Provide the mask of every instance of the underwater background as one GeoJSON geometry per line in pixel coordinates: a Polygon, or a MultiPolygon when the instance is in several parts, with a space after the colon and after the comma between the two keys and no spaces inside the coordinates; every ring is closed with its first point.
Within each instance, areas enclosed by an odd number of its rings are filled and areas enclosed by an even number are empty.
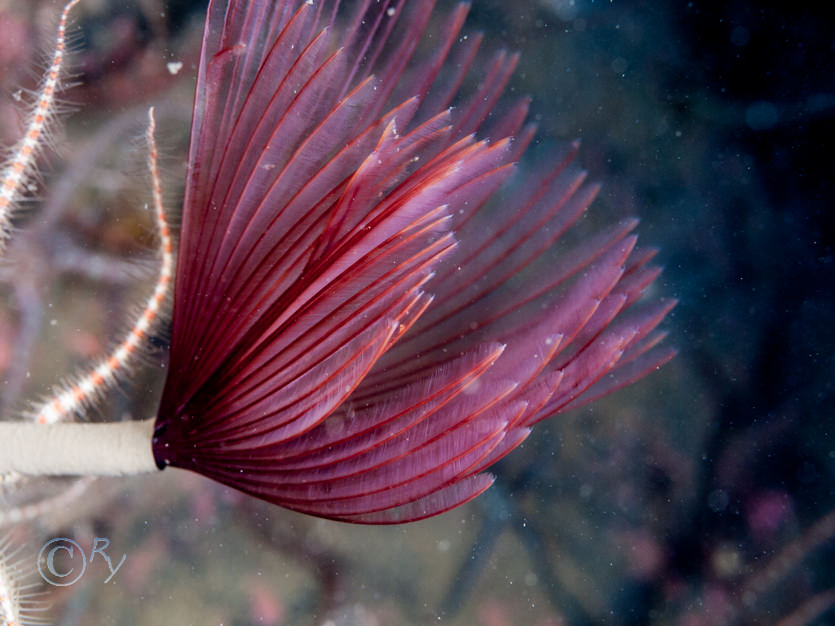
{"type": "MultiPolygon", "coordinates": [[[[503,45],[523,53],[510,95],[532,95],[531,118],[539,124],[538,140],[520,167],[531,168],[573,139],[582,139],[579,161],[604,188],[587,217],[592,224],[638,215],[640,244],[656,246],[665,269],[650,293],[681,300],[663,324],[680,354],[658,372],[590,406],[540,424],[526,442],[494,469],[497,484],[474,502],[436,518],[400,527],[356,527],[293,514],[184,472],[95,482],[71,502],[10,533],[34,558],[49,537],[71,537],[89,551],[97,537],[110,540],[110,555],[125,562],[110,582],[103,559],[92,561],[83,579],[68,587],[46,587],[54,624],[387,625],[391,624],[578,625],[835,624],[835,444],[833,432],[835,276],[833,272],[833,135],[835,131],[835,39],[828,10],[806,1],[775,7],[749,2],[619,2],[552,0],[473,0],[467,29],[484,31],[487,51],[503,45]]],[[[193,86],[205,7],[203,2],[82,0],[75,13],[74,87],[63,94],[71,113],[56,137],[57,154],[46,159],[37,195],[4,265],[0,290],[0,361],[4,411],[18,407],[108,346],[149,287],[153,266],[142,135],[145,109],[156,105],[168,203],[175,211],[181,199],[193,86]]],[[[53,2],[0,1],[0,140],[12,146],[20,131],[16,89],[34,86],[60,5],[53,2]]],[[[159,338],[159,349],[137,379],[103,404],[102,417],[151,416],[158,398],[165,341],[159,338]]],[[[57,479],[37,486],[37,497],[65,493],[73,484],[57,479]]]]}

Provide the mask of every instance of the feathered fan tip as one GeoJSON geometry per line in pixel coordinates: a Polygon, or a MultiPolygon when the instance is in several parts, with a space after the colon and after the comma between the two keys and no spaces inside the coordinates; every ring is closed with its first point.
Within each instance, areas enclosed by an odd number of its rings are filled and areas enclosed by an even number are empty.
{"type": "Polygon", "coordinates": [[[420,519],[455,507],[488,488],[492,477],[480,472],[520,443],[535,422],[635,379],[669,359],[673,352],[655,347],[661,336],[653,331],[673,304],[661,302],[638,309],[632,306],[657,274],[649,253],[635,251],[634,220],[618,223],[566,250],[563,237],[590,205],[598,190],[570,167],[577,145],[547,173],[524,182],[510,199],[491,203],[534,134],[524,124],[528,103],[523,99],[482,129],[518,61],[517,55],[497,53],[470,99],[448,109],[475,60],[481,37],[459,38],[468,7],[460,4],[446,19],[427,59],[415,59],[434,4],[433,0],[358,2],[344,15],[337,2],[211,1],[198,79],[174,304],[170,370],[153,440],[157,464],[184,467],[293,510],[350,522],[387,523],[420,519]]]}

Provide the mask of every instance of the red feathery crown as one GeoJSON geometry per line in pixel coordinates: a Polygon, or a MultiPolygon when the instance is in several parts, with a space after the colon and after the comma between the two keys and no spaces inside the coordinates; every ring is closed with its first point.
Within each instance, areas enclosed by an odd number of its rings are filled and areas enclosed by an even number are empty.
{"type": "Polygon", "coordinates": [[[482,471],[520,443],[534,423],[633,381],[671,357],[673,351],[656,346],[664,334],[654,330],[674,303],[666,300],[632,306],[660,270],[648,263],[654,252],[635,250],[634,220],[619,222],[570,246],[565,235],[585,212],[598,190],[570,165],[577,145],[545,172],[514,183],[511,193],[500,193],[534,134],[524,123],[528,102],[497,106],[518,58],[500,51],[467,100],[455,100],[475,61],[481,38],[460,36],[468,6],[460,4],[429,37],[434,0],[359,0],[342,7],[337,0],[219,0],[210,2],[198,78],[175,291],[170,366],[153,442],[157,464],[184,467],[289,509],[349,522],[384,523],[415,520],[445,511],[483,492],[493,479],[482,471]]]}

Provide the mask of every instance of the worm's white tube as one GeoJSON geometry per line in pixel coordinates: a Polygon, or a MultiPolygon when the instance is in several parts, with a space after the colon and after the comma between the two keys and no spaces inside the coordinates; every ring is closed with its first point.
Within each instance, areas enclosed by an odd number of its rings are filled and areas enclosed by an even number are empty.
{"type": "Polygon", "coordinates": [[[30,422],[0,422],[0,474],[12,472],[30,475],[77,475],[118,476],[152,472],[158,470],[153,457],[151,445],[154,423],[153,419],[148,420],[105,423],[71,423],[41,424],[30,422]]]}

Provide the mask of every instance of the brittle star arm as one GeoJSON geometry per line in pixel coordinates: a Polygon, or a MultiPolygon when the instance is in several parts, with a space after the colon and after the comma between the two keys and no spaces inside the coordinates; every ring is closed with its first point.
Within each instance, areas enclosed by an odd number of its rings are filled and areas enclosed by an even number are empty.
{"type": "MultiPolygon", "coordinates": [[[[70,0],[64,6],[59,22],[54,52],[45,77],[36,97],[35,105],[26,122],[24,133],[0,169],[0,254],[4,251],[12,230],[11,223],[12,214],[23,196],[27,185],[35,170],[38,151],[46,142],[50,123],[55,116],[56,94],[60,90],[66,50],[66,32],[69,12],[80,0],[70,0]]],[[[10,551],[6,539],[0,538],[0,624],[15,624],[42,623],[37,614],[43,609],[32,603],[32,590],[21,582],[24,571],[14,560],[15,551],[10,551]]]]}
{"type": "Polygon", "coordinates": [[[56,94],[60,89],[66,51],[66,29],[70,10],[77,4],[79,0],[70,0],[63,9],[59,23],[54,53],[42,86],[38,93],[35,106],[29,117],[24,134],[13,150],[11,155],[2,168],[0,187],[0,252],[4,249],[11,233],[11,215],[23,195],[27,182],[33,174],[38,151],[46,142],[50,122],[55,118],[56,104],[56,94]]]}
{"type": "Polygon", "coordinates": [[[88,373],[72,383],[66,384],[63,390],[40,404],[34,411],[35,421],[41,424],[54,424],[76,413],[80,413],[99,395],[108,388],[131,366],[153,326],[159,321],[171,285],[173,272],[173,244],[169,226],[164,213],[158,163],[157,149],[154,136],[155,131],[154,108],[149,109],[149,122],[146,135],[148,146],[148,165],[151,178],[154,209],[159,236],[161,263],[156,285],[143,310],[124,339],[108,358],[104,359],[88,373]]]}
{"type": "Polygon", "coordinates": [[[157,224],[160,235],[161,267],[155,287],[142,312],[125,338],[108,358],[104,359],[88,373],[36,408],[34,422],[0,422],[0,473],[15,472],[32,475],[121,475],[148,472],[157,470],[151,450],[153,420],[106,423],[74,423],[61,421],[66,417],[82,410],[130,366],[153,325],[159,318],[172,281],[173,267],[173,246],[170,230],[164,213],[156,147],[154,111],[150,108],[147,135],[149,153],[148,164],[152,181],[152,192],[157,224]]]}

